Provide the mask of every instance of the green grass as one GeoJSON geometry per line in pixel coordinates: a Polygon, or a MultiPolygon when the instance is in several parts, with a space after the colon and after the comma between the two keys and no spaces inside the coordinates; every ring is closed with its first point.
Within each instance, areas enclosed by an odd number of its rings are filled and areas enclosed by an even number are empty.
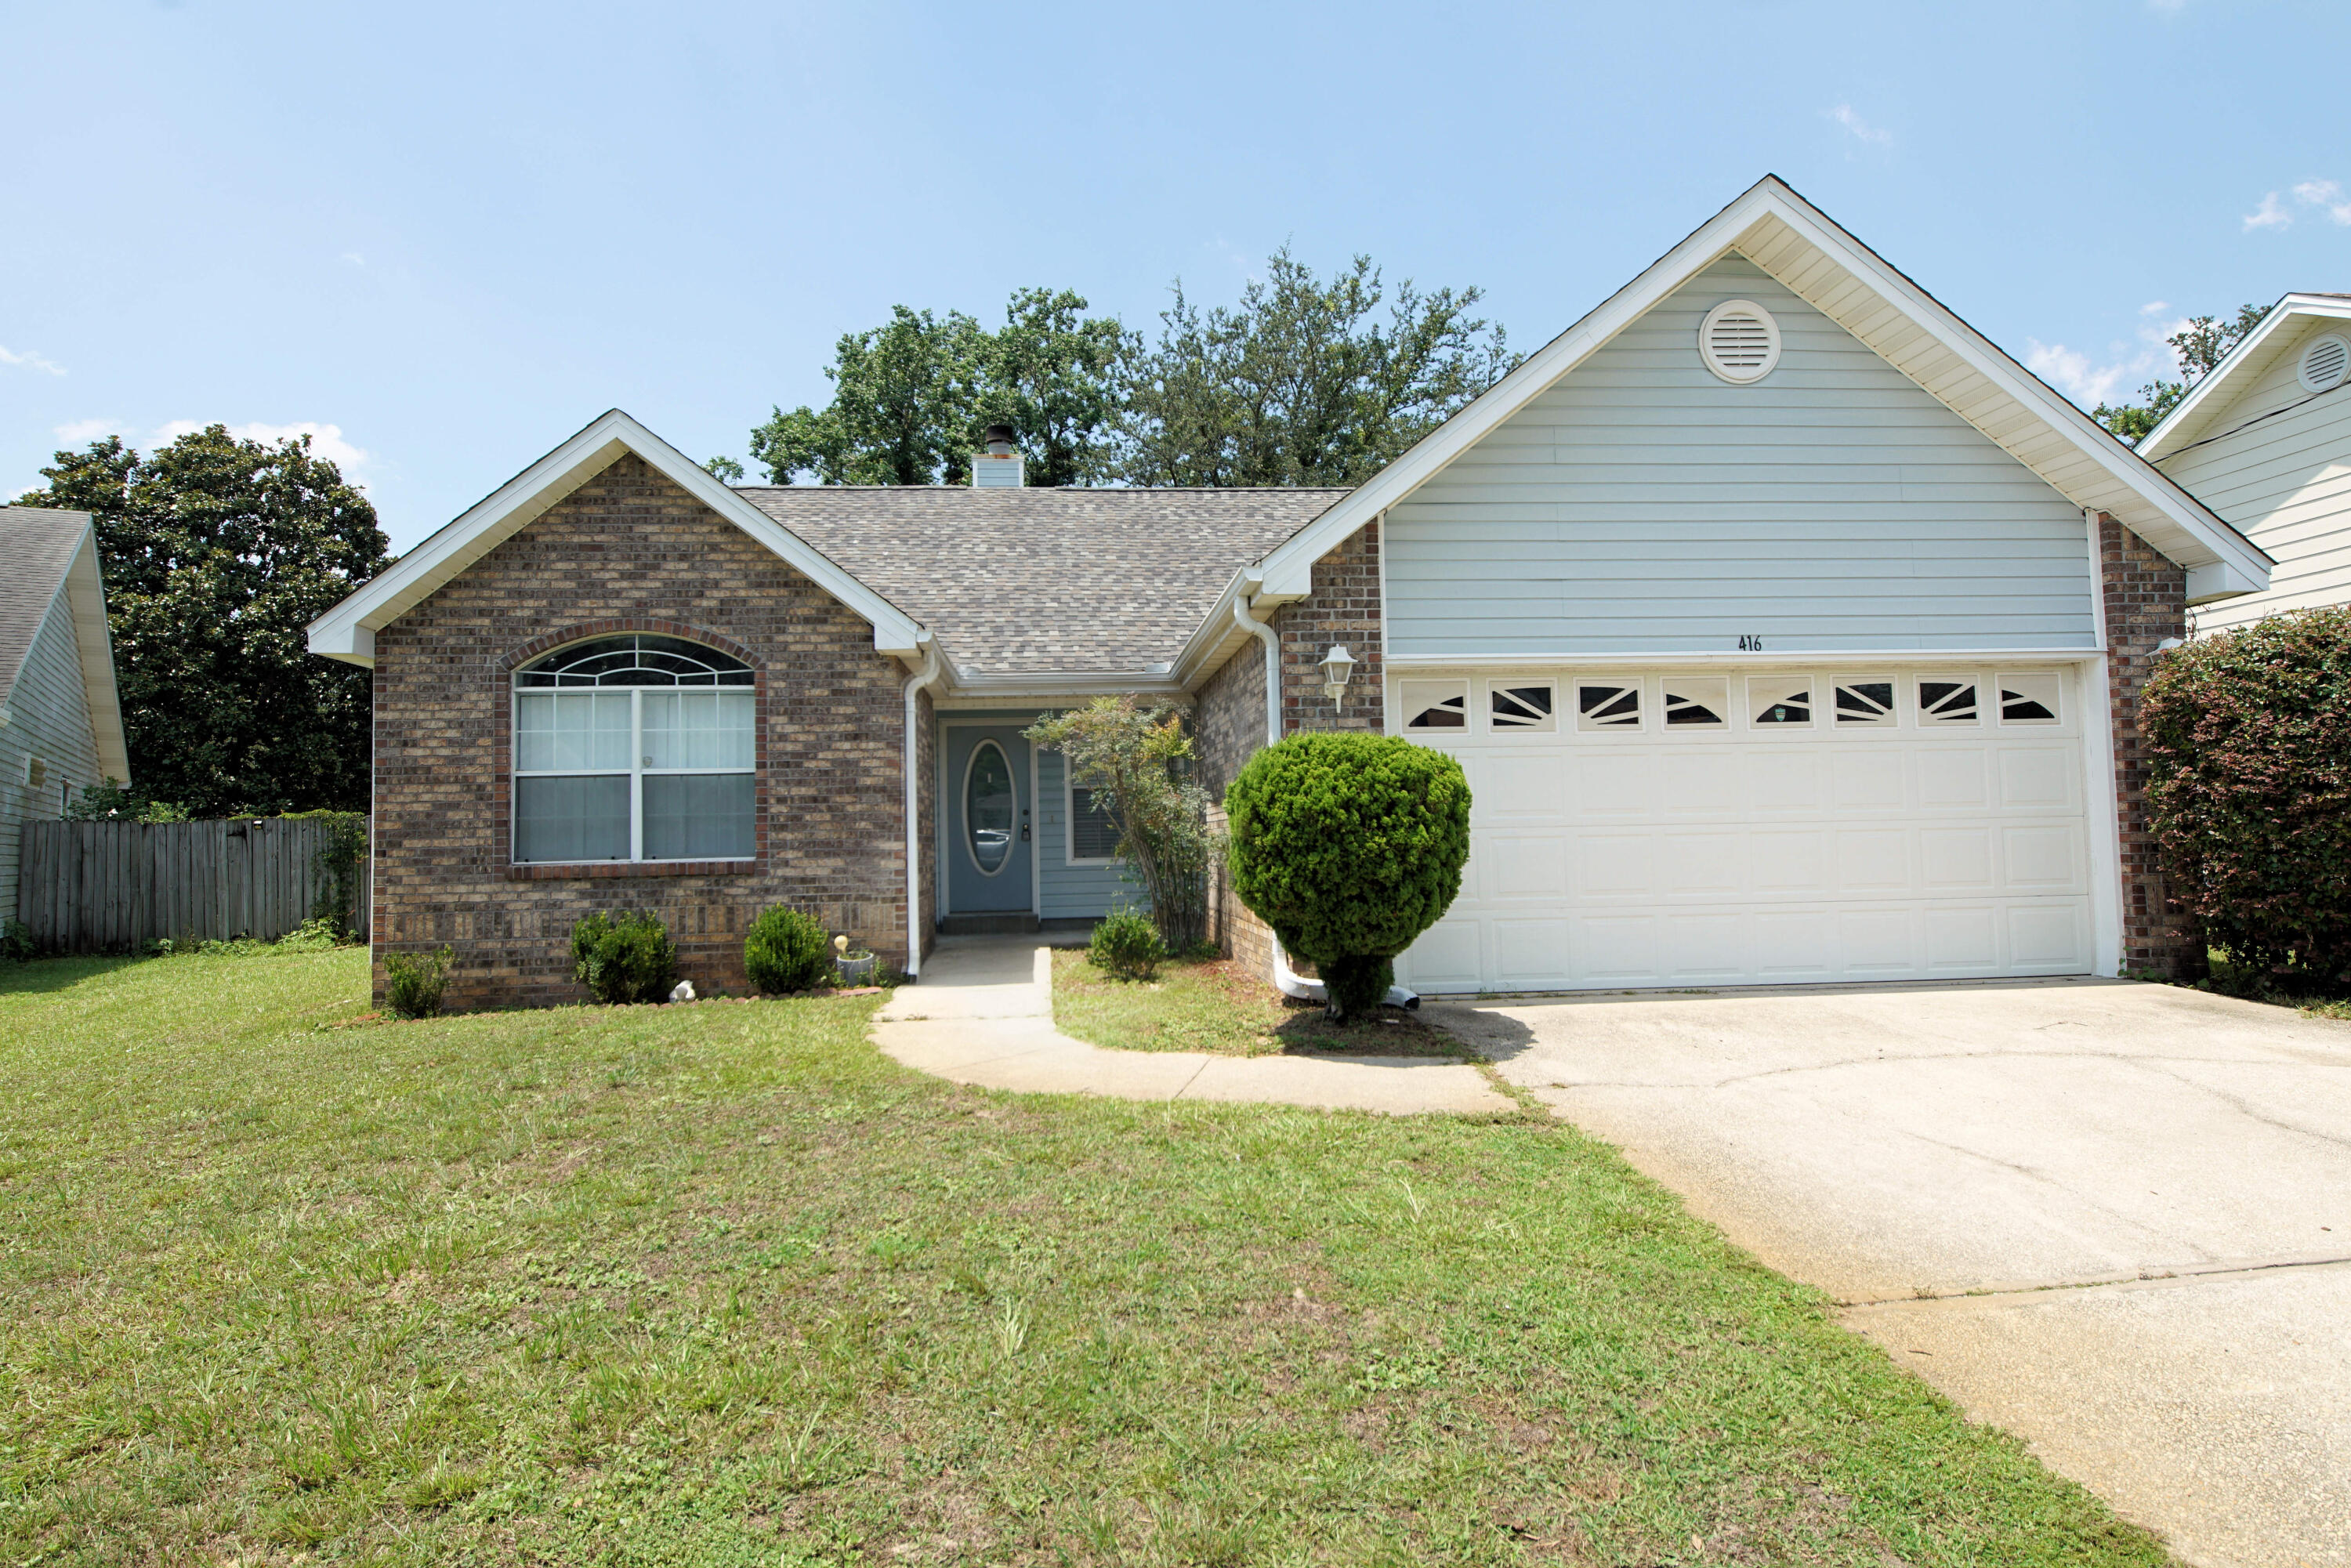
{"type": "Polygon", "coordinates": [[[349,1026],[366,1009],[363,958],[333,954],[40,963],[0,969],[0,1549],[7,1563],[1121,1563],[2158,1564],[2157,1547],[1830,1322],[1818,1297],[1751,1264],[1602,1145],[1531,1116],[1482,1122],[1001,1096],[912,1076],[863,1040],[872,998],[552,1011],[349,1026]]]}
{"type": "Polygon", "coordinates": [[[1107,1048],[1151,1051],[1201,1051],[1244,1057],[1301,1051],[1439,1056],[1457,1060],[1468,1055],[1459,1040],[1408,1014],[1389,1010],[1377,1019],[1337,1028],[1325,1021],[1322,1004],[1291,1001],[1228,960],[1163,962],[1155,980],[1148,983],[1116,979],[1092,965],[1083,948],[1053,951],[1052,984],[1055,1023],[1063,1032],[1107,1048]]]}

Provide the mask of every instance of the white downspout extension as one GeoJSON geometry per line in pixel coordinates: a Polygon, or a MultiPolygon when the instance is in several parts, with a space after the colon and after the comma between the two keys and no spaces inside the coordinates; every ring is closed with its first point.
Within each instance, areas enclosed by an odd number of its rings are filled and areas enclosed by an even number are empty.
{"type": "Polygon", "coordinates": [[[920,900],[921,846],[919,815],[918,737],[918,695],[936,680],[941,673],[938,647],[928,632],[920,634],[925,655],[919,669],[904,683],[904,754],[903,770],[905,785],[908,962],[905,969],[909,977],[918,978],[921,965],[922,910],[920,900]]]}
{"type": "MultiPolygon", "coordinates": [[[[1267,745],[1275,745],[1281,741],[1280,644],[1278,634],[1267,621],[1257,618],[1251,608],[1247,591],[1235,596],[1234,613],[1237,623],[1264,643],[1266,652],[1267,745]]],[[[1303,979],[1292,968],[1278,937],[1271,942],[1275,985],[1283,994],[1296,999],[1327,1003],[1327,991],[1322,981],[1303,979]]],[[[1418,995],[1400,986],[1391,988],[1385,998],[1386,1004],[1416,1010],[1421,1004],[1418,995]]]]}
{"type": "Polygon", "coordinates": [[[1266,674],[1267,745],[1278,744],[1282,737],[1281,727],[1280,648],[1279,635],[1268,620],[1259,620],[1250,606],[1250,594],[1245,591],[1236,596],[1233,608],[1236,623],[1260,640],[1265,649],[1266,674]]]}

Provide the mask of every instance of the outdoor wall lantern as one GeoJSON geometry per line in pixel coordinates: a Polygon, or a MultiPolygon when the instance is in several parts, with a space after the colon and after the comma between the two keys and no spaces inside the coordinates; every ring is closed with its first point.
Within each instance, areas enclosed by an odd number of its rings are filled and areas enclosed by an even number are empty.
{"type": "Polygon", "coordinates": [[[1337,704],[1343,697],[1353,665],[1356,662],[1343,646],[1332,645],[1321,662],[1320,666],[1323,678],[1323,688],[1327,696],[1337,704]]]}

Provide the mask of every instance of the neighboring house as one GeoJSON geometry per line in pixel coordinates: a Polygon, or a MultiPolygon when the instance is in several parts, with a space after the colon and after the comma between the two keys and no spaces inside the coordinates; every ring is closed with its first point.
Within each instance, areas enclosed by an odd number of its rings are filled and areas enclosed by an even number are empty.
{"type": "MultiPolygon", "coordinates": [[[[1189,706],[1212,793],[1269,737],[1306,729],[1384,730],[1458,753],[1474,787],[1473,854],[1455,908],[1398,965],[1429,992],[2081,974],[2172,966],[2189,941],[2169,921],[2145,823],[2136,701],[2155,650],[2184,631],[2187,606],[2265,589],[2270,561],[2252,544],[1777,180],[1766,179],[1369,483],[1351,491],[1020,489],[1016,457],[982,455],[972,488],[726,487],[622,413],[605,414],[313,624],[312,649],[375,669],[378,946],[456,949],[455,996],[466,1003],[572,997],[565,935],[591,908],[660,909],[697,978],[739,981],[742,927],[766,904],[797,904],[911,969],[943,923],[1096,915],[1121,897],[1102,820],[1019,734],[1033,715],[1113,692],[1189,706]],[[1335,701],[1320,665],[1335,645],[1354,662],[1335,701]]],[[[1264,930],[1225,899],[1219,935],[1252,966],[1271,961],[1264,930]]]]}
{"type": "Polygon", "coordinates": [[[28,820],[57,820],[79,789],[110,779],[128,782],[129,771],[93,519],[84,512],[0,507],[0,916],[14,917],[18,911],[21,824],[28,820]]]}
{"type": "Polygon", "coordinates": [[[2351,602],[2351,294],[2298,293],[2286,295],[2139,444],[2140,454],[2264,549],[2276,562],[2270,588],[2200,608],[2193,620],[2199,632],[2231,629],[2280,612],[2351,602]]]}

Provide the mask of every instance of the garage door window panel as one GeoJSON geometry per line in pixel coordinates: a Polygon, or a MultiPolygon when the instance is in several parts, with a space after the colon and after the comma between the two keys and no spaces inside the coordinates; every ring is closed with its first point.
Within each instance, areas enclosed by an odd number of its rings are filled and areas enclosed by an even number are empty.
{"type": "Polygon", "coordinates": [[[1811,727],[1813,714],[1813,687],[1809,678],[1776,676],[1772,677],[1750,677],[1747,684],[1750,713],[1754,726],[1764,730],[1811,727]]]}
{"type": "Polygon", "coordinates": [[[1407,681],[1400,684],[1401,705],[1406,716],[1405,726],[1406,732],[1461,732],[1468,727],[1468,685],[1466,681],[1407,681]]]}
{"type": "Polygon", "coordinates": [[[1639,731],[1642,721],[1642,689],[1640,682],[1623,680],[1591,680],[1577,685],[1577,728],[1587,732],[1639,731]]]}
{"type": "Polygon", "coordinates": [[[1945,676],[1919,680],[1917,687],[1917,706],[1920,726],[1928,727],[1974,727],[1979,723],[1978,687],[1973,680],[1961,677],[1945,676]]]}
{"type": "Polygon", "coordinates": [[[2053,674],[2003,674],[1999,683],[2001,696],[2000,715],[2001,726],[2053,726],[2060,723],[2059,677],[2053,674]]]}
{"type": "Polygon", "coordinates": [[[1490,730],[1497,734],[1550,734],[1557,731],[1556,688],[1552,683],[1495,682],[1488,689],[1490,730]]]}
{"type": "Polygon", "coordinates": [[[1676,677],[1662,682],[1664,723],[1670,729],[1698,730],[1726,728],[1729,707],[1725,677],[1676,677]]]}
{"type": "Polygon", "coordinates": [[[1892,727],[1899,722],[1896,707],[1896,683],[1891,677],[1840,682],[1834,688],[1834,708],[1837,725],[1842,727],[1892,727]]]}

